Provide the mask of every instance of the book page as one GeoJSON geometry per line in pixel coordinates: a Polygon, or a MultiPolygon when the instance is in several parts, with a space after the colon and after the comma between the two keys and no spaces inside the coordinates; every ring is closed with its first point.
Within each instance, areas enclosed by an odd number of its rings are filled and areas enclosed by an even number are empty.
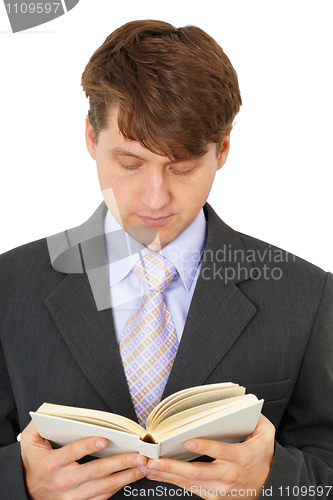
{"type": "Polygon", "coordinates": [[[219,390],[220,391],[238,387],[240,385],[229,382],[223,382],[225,383],[209,384],[210,385],[197,386],[189,388],[176,392],[160,402],[153,410],[149,416],[147,420],[147,427],[152,428],[152,422],[157,420],[159,418],[158,415],[177,403],[183,401],[187,398],[198,395],[207,395],[206,403],[209,401],[209,393],[219,390]]]}
{"type": "Polygon", "coordinates": [[[208,415],[212,415],[214,413],[218,413],[222,414],[229,411],[232,406],[241,403],[246,407],[247,401],[246,396],[242,395],[232,398],[228,398],[223,400],[215,401],[198,406],[188,408],[184,411],[175,413],[159,422],[156,429],[159,433],[163,429],[173,429],[182,425],[199,420],[208,415]]]}
{"type": "Polygon", "coordinates": [[[199,394],[185,397],[173,404],[172,402],[159,412],[153,418],[147,425],[147,429],[152,431],[163,421],[176,414],[181,413],[186,410],[200,408],[206,404],[213,403],[218,404],[223,401],[232,398],[245,395],[245,387],[236,387],[228,389],[213,390],[203,394],[199,394]]]}
{"type": "Polygon", "coordinates": [[[147,433],[147,431],[137,423],[123,416],[103,411],[74,407],[45,403],[37,410],[37,413],[65,418],[107,427],[137,435],[140,437],[144,437],[147,433]]]}
{"type": "Polygon", "coordinates": [[[132,432],[126,428],[122,427],[118,425],[107,422],[104,420],[88,417],[83,417],[75,415],[63,415],[59,414],[58,417],[64,418],[70,420],[74,420],[79,422],[83,422],[95,425],[120,431],[133,434],[133,432],[132,432]]]}
{"type": "Polygon", "coordinates": [[[251,393],[246,395],[234,398],[228,401],[224,401],[224,404],[219,408],[213,405],[207,405],[208,407],[201,413],[199,412],[191,414],[191,411],[185,411],[183,417],[180,417],[176,414],[160,423],[154,432],[154,439],[158,442],[168,437],[185,431],[192,428],[195,428],[197,424],[201,425],[212,420],[213,419],[227,414],[239,409],[249,406],[258,401],[257,397],[251,393]]]}

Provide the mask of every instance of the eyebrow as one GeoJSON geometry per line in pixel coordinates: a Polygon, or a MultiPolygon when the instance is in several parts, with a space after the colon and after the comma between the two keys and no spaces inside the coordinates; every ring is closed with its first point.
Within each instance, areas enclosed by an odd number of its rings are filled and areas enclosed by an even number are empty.
{"type": "MultiPolygon", "coordinates": [[[[111,148],[111,153],[115,154],[116,155],[120,155],[127,156],[139,159],[139,160],[146,161],[146,158],[136,154],[129,150],[119,147],[114,147],[116,148],[111,148]]],[[[173,164],[184,163],[192,161],[192,162],[198,160],[198,158],[192,158],[194,159],[174,160],[175,161],[170,160],[170,164],[173,164]]]]}
{"type": "Polygon", "coordinates": [[[141,156],[134,153],[128,150],[121,148],[111,148],[111,152],[117,155],[129,156],[132,157],[139,159],[143,161],[146,161],[146,159],[141,156]]]}

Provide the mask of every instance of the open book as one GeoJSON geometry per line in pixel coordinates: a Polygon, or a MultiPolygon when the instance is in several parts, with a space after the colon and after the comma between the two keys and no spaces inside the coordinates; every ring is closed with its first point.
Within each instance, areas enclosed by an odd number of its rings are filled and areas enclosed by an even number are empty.
{"type": "Polygon", "coordinates": [[[182,444],[185,440],[196,437],[202,437],[231,443],[243,441],[255,429],[263,403],[254,394],[245,394],[245,388],[233,383],[220,383],[189,388],[178,392],[161,401],[148,416],[145,429],[135,422],[123,416],[102,411],[44,403],[37,411],[30,414],[41,436],[49,441],[56,447],[62,446],[76,440],[91,436],[100,436],[109,439],[109,446],[94,455],[101,457],[130,452],[137,452],[151,458],[167,457],[190,461],[198,455],[184,449],[182,444]]]}

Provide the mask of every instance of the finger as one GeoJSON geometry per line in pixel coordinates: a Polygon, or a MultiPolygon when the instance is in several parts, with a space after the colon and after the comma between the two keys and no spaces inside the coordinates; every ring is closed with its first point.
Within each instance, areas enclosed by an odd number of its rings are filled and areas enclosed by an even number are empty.
{"type": "Polygon", "coordinates": [[[75,441],[58,449],[54,450],[52,457],[54,467],[61,467],[77,461],[87,455],[90,455],[96,452],[106,448],[108,445],[108,441],[106,438],[94,437],[91,437],[75,441]]]}
{"type": "Polygon", "coordinates": [[[181,476],[176,475],[167,473],[163,473],[152,471],[150,474],[146,475],[146,478],[153,481],[162,482],[170,484],[177,486],[182,489],[185,489],[190,491],[194,486],[193,482],[192,482],[188,479],[181,476]]]}
{"type": "Polygon", "coordinates": [[[264,415],[260,414],[258,422],[256,427],[252,434],[250,434],[246,440],[247,441],[258,435],[263,434],[275,435],[275,428],[274,426],[264,415]]]}
{"type": "Polygon", "coordinates": [[[118,491],[127,485],[143,478],[144,474],[137,468],[133,468],[118,472],[102,478],[96,479],[83,483],[77,487],[75,493],[79,499],[87,498],[97,500],[101,500],[108,499],[118,491]]]}
{"type": "Polygon", "coordinates": [[[221,478],[225,470],[230,465],[224,465],[220,463],[219,464],[212,462],[209,463],[205,462],[186,462],[170,459],[161,459],[157,460],[150,460],[146,466],[140,468],[140,470],[144,472],[147,477],[153,476],[168,481],[172,475],[173,478],[177,477],[179,482],[183,484],[184,480],[190,480],[191,484],[196,481],[215,480],[221,478]]]}
{"type": "Polygon", "coordinates": [[[230,462],[238,462],[242,457],[243,450],[242,449],[242,443],[231,443],[233,444],[213,440],[209,440],[200,438],[196,438],[184,442],[183,444],[184,448],[195,453],[208,456],[214,459],[220,460],[224,460],[230,462]]]}
{"type": "Polygon", "coordinates": [[[147,465],[148,459],[144,456],[132,453],[130,454],[123,454],[94,460],[85,464],[81,465],[78,478],[79,483],[99,478],[105,477],[120,471],[141,467],[147,465]]]}
{"type": "Polygon", "coordinates": [[[33,421],[31,420],[30,422],[25,428],[22,432],[22,436],[24,436],[27,438],[31,439],[40,437],[40,436],[35,425],[33,421]]]}
{"type": "MultiPolygon", "coordinates": [[[[203,481],[201,482],[197,482],[191,479],[172,474],[164,473],[158,473],[158,476],[156,473],[146,476],[149,480],[161,482],[170,484],[175,485],[184,490],[189,491],[191,495],[195,494],[200,496],[200,492],[209,492],[213,491],[217,490],[226,496],[227,495],[228,487],[224,487],[223,483],[212,480],[211,479],[208,483],[203,481]]],[[[205,498],[211,498],[210,492],[207,497],[205,494],[205,498]]]]}

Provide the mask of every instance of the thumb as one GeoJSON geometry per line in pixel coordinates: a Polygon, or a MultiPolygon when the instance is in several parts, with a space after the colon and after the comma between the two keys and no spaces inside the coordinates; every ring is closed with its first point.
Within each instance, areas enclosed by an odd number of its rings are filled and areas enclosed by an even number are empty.
{"type": "Polygon", "coordinates": [[[52,449],[50,442],[40,436],[36,427],[33,421],[31,421],[26,428],[22,431],[21,438],[21,444],[22,442],[27,445],[43,448],[46,449],[52,449]]]}

